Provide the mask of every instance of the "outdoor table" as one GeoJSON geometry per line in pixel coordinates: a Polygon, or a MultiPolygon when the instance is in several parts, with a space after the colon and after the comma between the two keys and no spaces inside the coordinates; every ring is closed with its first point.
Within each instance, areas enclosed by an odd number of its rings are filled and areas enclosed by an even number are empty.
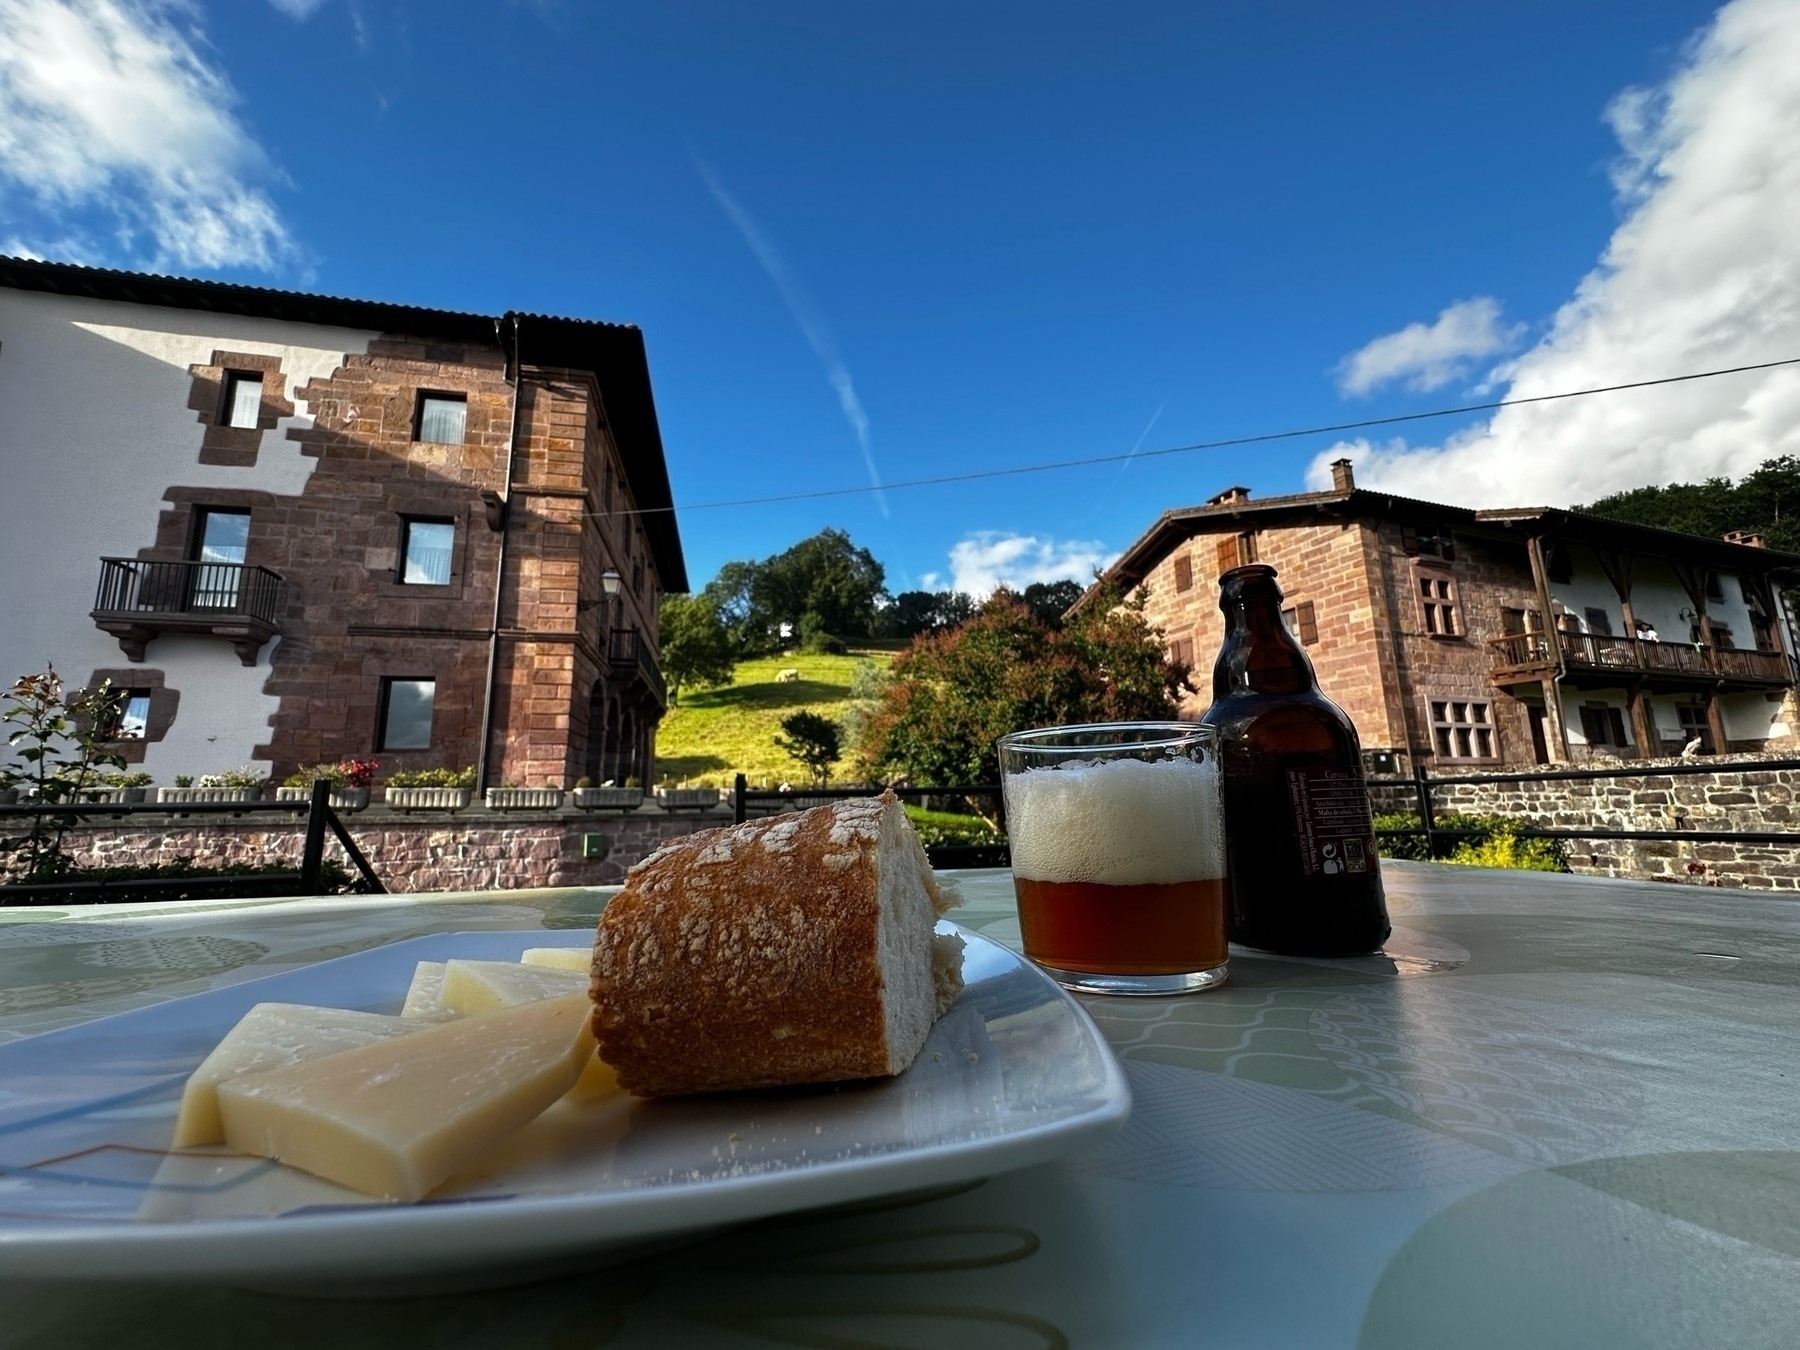
{"type": "MultiPolygon", "coordinates": [[[[1125,1063],[1136,1103],[1130,1123],[1112,1139],[1059,1162],[943,1192],[765,1221],[632,1262],[540,1284],[423,1299],[342,1301],[213,1288],[0,1282],[0,1343],[65,1347],[194,1344],[205,1346],[981,1346],[1743,1347],[1800,1345],[1800,903],[1745,892],[1394,862],[1386,872],[1395,933],[1384,958],[1302,961],[1234,951],[1229,985],[1197,997],[1083,1000],[1125,1063]]],[[[411,937],[454,930],[591,927],[609,891],[577,890],[0,911],[0,1039],[26,1035],[411,937]]],[[[968,904],[953,917],[1010,945],[1019,941],[1007,872],[958,873],[968,904]]]]}

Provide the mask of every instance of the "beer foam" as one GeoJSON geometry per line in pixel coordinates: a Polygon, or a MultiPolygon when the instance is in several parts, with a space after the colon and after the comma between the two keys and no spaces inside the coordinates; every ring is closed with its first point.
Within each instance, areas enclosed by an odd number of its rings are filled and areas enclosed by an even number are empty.
{"type": "Polygon", "coordinates": [[[1216,764],[1185,759],[1152,762],[1122,758],[1027,770],[1005,778],[1005,793],[1013,872],[1028,880],[1092,882],[1115,885],[1165,884],[1189,880],[1223,878],[1226,870],[1216,764]]]}

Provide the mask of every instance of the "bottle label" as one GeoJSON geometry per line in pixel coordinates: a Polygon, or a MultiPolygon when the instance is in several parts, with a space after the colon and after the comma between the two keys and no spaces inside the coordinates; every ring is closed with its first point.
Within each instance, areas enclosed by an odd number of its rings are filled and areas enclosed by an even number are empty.
{"type": "Polygon", "coordinates": [[[1287,779],[1302,869],[1307,876],[1367,873],[1374,850],[1373,827],[1366,787],[1361,775],[1352,770],[1321,767],[1288,769],[1287,779]]]}

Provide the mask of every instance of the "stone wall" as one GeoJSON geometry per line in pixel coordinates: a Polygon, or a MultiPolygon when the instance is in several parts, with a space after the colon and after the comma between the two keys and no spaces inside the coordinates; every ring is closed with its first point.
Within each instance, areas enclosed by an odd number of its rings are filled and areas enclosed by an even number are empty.
{"type": "MultiPolygon", "coordinates": [[[[1720,756],[1696,773],[1692,759],[1645,760],[1626,776],[1542,781],[1495,780],[1432,786],[1433,814],[1501,815],[1544,828],[1577,830],[1589,826],[1617,830],[1686,831],[1800,832],[1800,760],[1771,761],[1765,756],[1720,756]]],[[[1800,844],[1757,845],[1738,842],[1642,841],[1579,838],[1566,841],[1571,869],[1576,873],[1789,891],[1800,890],[1800,844]]],[[[1410,779],[1371,779],[1370,796],[1375,812],[1416,812],[1418,798],[1410,779]]]]}
{"type": "MultiPolygon", "coordinates": [[[[629,868],[670,838],[731,823],[731,810],[667,813],[653,807],[626,814],[607,812],[491,812],[477,808],[455,814],[435,812],[401,813],[377,807],[341,819],[389,892],[399,893],[617,884],[629,868]],[[598,835],[601,856],[584,856],[584,842],[598,835]]],[[[137,816],[130,825],[73,830],[65,845],[82,867],[163,864],[188,855],[201,865],[288,862],[298,868],[304,836],[301,816],[273,823],[268,816],[229,819],[167,816],[137,816]]],[[[342,850],[328,834],[325,855],[350,866],[342,850]]]]}

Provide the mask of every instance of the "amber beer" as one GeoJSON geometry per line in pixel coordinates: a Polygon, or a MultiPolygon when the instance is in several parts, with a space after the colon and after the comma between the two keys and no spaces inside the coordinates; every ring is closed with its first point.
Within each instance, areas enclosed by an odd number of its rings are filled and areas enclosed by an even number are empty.
{"type": "Polygon", "coordinates": [[[1008,832],[1025,953],[1066,985],[1094,993],[1172,993],[1207,988],[1225,979],[1227,956],[1224,848],[1212,734],[1192,723],[1060,728],[1018,734],[1001,740],[1008,832]]]}
{"type": "Polygon", "coordinates": [[[1280,619],[1282,597],[1273,567],[1252,565],[1227,570],[1220,582],[1226,633],[1213,673],[1213,702],[1202,721],[1217,731],[1223,771],[1232,940],[1255,948],[1295,955],[1344,955],[1374,952],[1390,933],[1356,728],[1346,714],[1319,691],[1312,664],[1280,619]]]}

